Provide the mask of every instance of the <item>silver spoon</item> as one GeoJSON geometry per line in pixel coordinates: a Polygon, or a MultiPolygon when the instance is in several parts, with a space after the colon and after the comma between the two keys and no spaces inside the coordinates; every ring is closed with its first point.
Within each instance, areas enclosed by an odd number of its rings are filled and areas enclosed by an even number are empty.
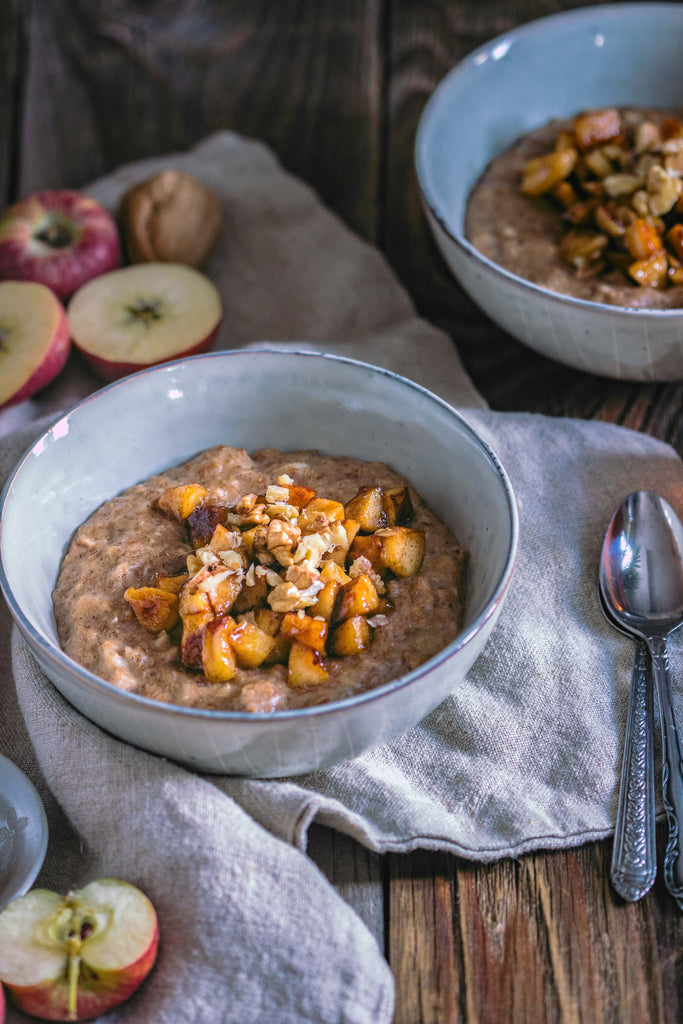
{"type": "Polygon", "coordinates": [[[667,636],[683,623],[683,526],[669,504],[657,494],[639,490],[626,497],[617,510],[610,525],[603,549],[600,568],[600,588],[614,616],[625,630],[642,638],[649,649],[659,704],[662,736],[662,775],[663,801],[668,821],[668,837],[663,870],[665,885],[683,910],[683,839],[680,828],[683,817],[683,761],[670,690],[667,636]]]}
{"type": "Polygon", "coordinates": [[[603,613],[612,626],[634,639],[636,647],[629,702],[610,875],[614,888],[625,900],[635,901],[643,897],[653,885],[656,875],[655,801],[654,786],[654,698],[647,645],[641,638],[626,632],[611,612],[600,587],[599,591],[603,613]]]}

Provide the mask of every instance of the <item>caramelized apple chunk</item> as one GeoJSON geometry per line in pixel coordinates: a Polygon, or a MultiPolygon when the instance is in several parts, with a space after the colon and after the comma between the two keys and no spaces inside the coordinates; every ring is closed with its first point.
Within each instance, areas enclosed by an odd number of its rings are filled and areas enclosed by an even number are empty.
{"type": "Polygon", "coordinates": [[[359,653],[367,648],[371,641],[371,629],[367,617],[363,615],[357,615],[344,620],[336,626],[332,635],[330,646],[331,654],[338,657],[348,657],[359,653]]]}
{"type": "Polygon", "coordinates": [[[326,681],[330,677],[323,658],[320,652],[307,645],[295,640],[292,644],[289,652],[287,681],[289,686],[296,687],[301,687],[317,685],[326,681]]]}
{"type": "Polygon", "coordinates": [[[384,501],[384,490],[378,486],[361,488],[357,495],[345,505],[345,518],[358,521],[360,530],[366,534],[387,525],[387,516],[384,501]]]}
{"type": "Polygon", "coordinates": [[[202,639],[201,664],[204,675],[209,683],[224,683],[234,678],[236,671],[236,656],[230,641],[230,635],[236,627],[236,621],[230,616],[225,616],[207,623],[204,629],[202,639]]]}
{"type": "Polygon", "coordinates": [[[253,622],[245,618],[238,622],[230,634],[229,641],[235,653],[238,665],[242,668],[255,668],[262,664],[271,652],[275,642],[273,637],[260,628],[253,622]]]}
{"type": "Polygon", "coordinates": [[[381,564],[396,575],[402,577],[415,576],[419,572],[424,558],[426,547],[426,539],[423,531],[404,527],[393,527],[377,531],[375,535],[379,540],[381,564]]]}
{"type": "Polygon", "coordinates": [[[179,618],[179,603],[177,595],[169,590],[158,587],[145,586],[138,588],[129,587],[124,594],[124,598],[132,609],[138,621],[147,630],[154,633],[169,631],[175,627],[179,618]]]}
{"type": "Polygon", "coordinates": [[[160,511],[172,517],[182,521],[186,520],[196,508],[202,504],[208,493],[206,489],[196,484],[172,487],[166,490],[153,504],[160,511]]]}

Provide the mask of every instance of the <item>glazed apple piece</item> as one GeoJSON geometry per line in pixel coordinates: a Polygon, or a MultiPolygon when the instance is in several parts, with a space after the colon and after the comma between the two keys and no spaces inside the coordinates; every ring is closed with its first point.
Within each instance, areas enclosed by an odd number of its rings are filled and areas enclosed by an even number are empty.
{"type": "Polygon", "coordinates": [[[1,281],[0,286],[0,407],[23,401],[50,384],[64,367],[69,355],[71,344],[66,313],[59,299],[44,285],[25,281],[1,281]]]}
{"type": "Polygon", "coordinates": [[[287,612],[284,616],[280,630],[287,636],[316,650],[324,654],[328,631],[328,624],[326,620],[308,615],[299,615],[295,612],[287,612]]]}
{"type": "Polygon", "coordinates": [[[234,651],[238,666],[246,669],[259,667],[268,657],[275,645],[275,639],[248,619],[240,620],[230,634],[229,641],[234,651]]]}
{"type": "Polygon", "coordinates": [[[228,511],[227,507],[210,504],[198,505],[187,517],[186,523],[191,543],[196,548],[203,547],[209,543],[218,524],[224,524],[227,520],[228,511]]]}
{"type": "Polygon", "coordinates": [[[344,506],[339,502],[325,498],[315,497],[308,502],[298,517],[297,524],[303,535],[311,531],[317,532],[321,517],[331,522],[341,521],[344,517],[344,506]]]}
{"type": "Polygon", "coordinates": [[[324,587],[319,593],[316,601],[310,608],[311,615],[322,617],[327,623],[331,622],[334,612],[338,593],[341,588],[342,584],[339,580],[332,579],[325,583],[324,587]]]}
{"type": "Polygon", "coordinates": [[[189,266],[170,263],[145,263],[126,267],[94,278],[78,290],[69,303],[67,313],[73,342],[89,365],[106,380],[114,380],[143,368],[205,351],[210,347],[218,333],[222,316],[222,302],[219,292],[207,277],[189,266]]]}
{"type": "Polygon", "coordinates": [[[570,175],[576,164],[578,155],[575,148],[556,150],[550,153],[530,159],[525,165],[522,178],[521,187],[522,193],[529,196],[539,196],[549,192],[570,175]]]}
{"type": "Polygon", "coordinates": [[[656,289],[663,289],[668,282],[669,263],[665,254],[659,254],[631,263],[628,268],[628,272],[632,279],[641,286],[656,289]]]}
{"type": "Polygon", "coordinates": [[[105,878],[93,882],[63,897],[49,890],[35,889],[10,903],[0,914],[0,978],[17,1007],[32,1016],[55,1021],[80,1021],[102,1016],[132,995],[152,969],[157,955],[159,930],[156,912],[148,897],[137,887],[119,879],[105,878]]]}
{"type": "Polygon", "coordinates": [[[311,647],[295,640],[291,645],[289,653],[287,683],[293,687],[302,687],[318,685],[326,681],[329,676],[322,654],[311,647]]]}
{"type": "Polygon", "coordinates": [[[181,661],[186,667],[201,668],[204,627],[216,617],[208,595],[205,591],[193,588],[191,581],[181,589],[179,596],[179,612],[183,627],[180,645],[180,655],[181,661]]]}
{"type": "Polygon", "coordinates": [[[226,616],[207,623],[203,631],[201,660],[203,673],[208,682],[217,684],[227,682],[235,676],[236,670],[236,658],[234,650],[230,642],[230,635],[236,627],[236,621],[230,616],[226,616]]]}
{"type": "Polygon", "coordinates": [[[173,629],[179,620],[179,600],[177,594],[170,590],[157,587],[146,586],[138,588],[129,587],[124,593],[124,598],[132,609],[139,623],[150,632],[157,633],[173,629]]]}
{"type": "Polygon", "coordinates": [[[384,567],[399,577],[415,576],[420,570],[424,557],[426,546],[426,540],[424,531],[403,527],[393,527],[380,530],[374,535],[381,543],[381,561],[384,567]]]}
{"type": "Polygon", "coordinates": [[[254,620],[257,626],[269,635],[275,637],[279,632],[284,614],[279,612],[276,612],[267,606],[263,606],[254,610],[254,620]]]}
{"type": "Polygon", "coordinates": [[[384,507],[388,526],[405,525],[414,517],[414,509],[409,488],[403,485],[399,485],[384,490],[384,507]]]}
{"type": "Polygon", "coordinates": [[[341,586],[336,599],[332,620],[335,624],[354,616],[371,614],[378,610],[379,604],[379,597],[372,579],[366,573],[362,573],[341,586]]]}
{"type": "Polygon", "coordinates": [[[375,532],[371,534],[359,534],[354,540],[349,550],[349,559],[352,561],[360,557],[364,557],[368,559],[374,571],[381,575],[386,573],[386,568],[382,562],[381,540],[375,532]]]}
{"type": "Polygon", "coordinates": [[[336,657],[348,657],[367,649],[371,642],[371,628],[365,615],[356,615],[344,620],[336,626],[332,635],[330,645],[330,652],[336,657]]]}
{"type": "Polygon", "coordinates": [[[288,503],[301,510],[306,507],[309,502],[316,497],[317,492],[312,488],[298,484],[291,484],[286,485],[288,493],[288,503]]]}
{"type": "Polygon", "coordinates": [[[335,561],[330,559],[326,559],[321,563],[320,570],[320,578],[323,583],[333,582],[344,583],[349,582],[350,578],[342,565],[335,561]]]}
{"type": "Polygon", "coordinates": [[[168,488],[159,498],[152,502],[152,506],[167,515],[180,521],[186,520],[204,501],[208,493],[206,489],[198,485],[190,484],[168,488]]]}
{"type": "Polygon", "coordinates": [[[387,525],[387,520],[384,502],[384,493],[382,488],[378,486],[361,488],[356,496],[345,505],[345,518],[357,521],[362,532],[369,533],[387,525]]]}
{"type": "Polygon", "coordinates": [[[154,573],[154,586],[162,590],[168,591],[174,594],[178,594],[189,578],[189,574],[185,572],[173,575],[167,575],[160,572],[154,573]]]}

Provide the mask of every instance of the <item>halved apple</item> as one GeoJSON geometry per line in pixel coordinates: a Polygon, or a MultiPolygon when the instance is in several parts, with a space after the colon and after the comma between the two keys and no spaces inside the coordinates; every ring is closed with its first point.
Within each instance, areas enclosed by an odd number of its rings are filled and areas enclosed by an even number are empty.
{"type": "Polygon", "coordinates": [[[62,1021],[88,1020],[106,1013],[131,995],[149,973],[156,959],[159,937],[157,914],[148,897],[134,885],[118,879],[106,878],[97,880],[63,897],[48,890],[36,889],[10,903],[0,914],[0,978],[14,1003],[25,1012],[45,1020],[62,1021]]]}
{"type": "Polygon", "coordinates": [[[21,402],[46,386],[61,372],[67,360],[71,346],[67,316],[61,302],[47,286],[33,282],[19,281],[1,281],[0,286],[0,407],[21,402]]]}
{"type": "Polygon", "coordinates": [[[72,340],[90,366],[106,380],[114,380],[143,368],[205,351],[210,347],[218,333],[222,317],[222,301],[216,286],[202,273],[186,265],[167,263],[148,263],[125,267],[97,277],[78,290],[69,303],[67,311],[72,340]]]}

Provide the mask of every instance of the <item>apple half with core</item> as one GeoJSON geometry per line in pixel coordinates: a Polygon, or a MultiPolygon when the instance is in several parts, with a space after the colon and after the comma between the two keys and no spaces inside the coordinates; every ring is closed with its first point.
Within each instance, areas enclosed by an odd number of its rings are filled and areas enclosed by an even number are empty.
{"type": "Polygon", "coordinates": [[[4,210],[0,222],[0,278],[5,279],[34,281],[48,286],[62,299],[67,300],[83,283],[121,265],[121,246],[117,224],[112,215],[95,200],[78,191],[62,189],[41,191],[20,200],[4,210]]]}
{"type": "Polygon", "coordinates": [[[157,914],[148,897],[134,885],[118,879],[104,877],[62,897],[48,890],[35,889],[10,903],[0,914],[0,978],[13,1002],[24,1012],[45,1020],[62,1021],[88,1020],[106,1013],[131,995],[148,975],[156,959],[159,937],[157,914]]]}
{"type": "Polygon", "coordinates": [[[115,270],[86,283],[71,299],[67,311],[73,343],[93,369],[106,380],[114,380],[143,368],[206,351],[217,337],[222,317],[222,302],[217,288],[204,274],[184,264],[164,263],[146,263],[115,270]]]}
{"type": "Polygon", "coordinates": [[[50,383],[62,370],[67,360],[71,345],[67,316],[63,305],[53,292],[44,285],[25,281],[0,281],[0,407],[23,401],[50,383]]]}

